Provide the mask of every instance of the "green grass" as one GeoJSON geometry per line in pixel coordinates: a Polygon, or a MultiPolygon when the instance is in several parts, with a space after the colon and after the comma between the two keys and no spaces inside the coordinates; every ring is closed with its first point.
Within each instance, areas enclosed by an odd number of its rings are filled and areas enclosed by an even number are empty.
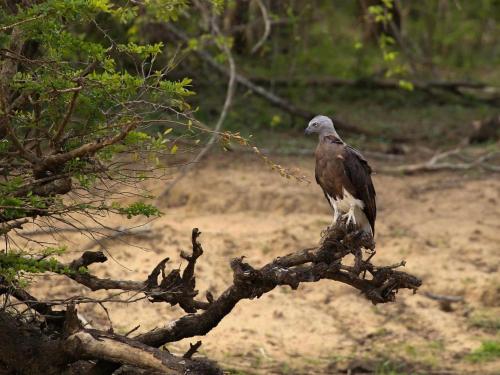
{"type": "Polygon", "coordinates": [[[486,310],[482,310],[471,315],[469,319],[469,324],[473,327],[482,329],[487,331],[498,332],[500,331],[500,316],[494,311],[486,310]]]}
{"type": "Polygon", "coordinates": [[[482,362],[486,362],[495,360],[500,359],[500,341],[497,340],[493,341],[484,341],[479,348],[470,353],[466,358],[470,361],[475,363],[482,362]]]}

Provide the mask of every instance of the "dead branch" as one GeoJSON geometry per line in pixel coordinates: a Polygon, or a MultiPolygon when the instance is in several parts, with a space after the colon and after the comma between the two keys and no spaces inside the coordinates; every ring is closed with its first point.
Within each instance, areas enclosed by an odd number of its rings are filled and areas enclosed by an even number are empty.
{"type": "Polygon", "coordinates": [[[464,297],[460,296],[454,296],[440,295],[429,292],[424,292],[423,295],[428,298],[437,301],[439,304],[439,306],[442,311],[449,312],[453,311],[453,303],[462,302],[464,301],[464,297]]]}
{"type": "Polygon", "coordinates": [[[266,7],[262,0],[257,0],[257,4],[259,7],[260,11],[261,11],[264,24],[264,32],[262,36],[259,40],[254,46],[251,50],[252,55],[253,54],[259,50],[269,37],[271,30],[271,21],[266,7]]]}
{"type": "Polygon", "coordinates": [[[465,297],[461,296],[452,296],[435,294],[430,292],[424,292],[423,295],[430,299],[438,301],[442,301],[452,303],[459,302],[463,302],[465,297]]]}
{"type": "Polygon", "coordinates": [[[178,357],[171,354],[167,351],[161,350],[139,343],[135,340],[105,332],[94,330],[81,330],[68,337],[66,341],[66,350],[71,355],[76,354],[78,359],[96,359],[124,364],[151,370],[158,371],[162,374],[196,374],[200,375],[219,374],[223,373],[212,362],[197,360],[195,361],[185,357],[178,357]]]}
{"type": "MultiPolygon", "coordinates": [[[[205,360],[177,357],[167,351],[149,347],[127,337],[92,329],[83,329],[78,319],[74,306],[69,306],[66,312],[64,324],[64,332],[55,337],[48,338],[40,331],[27,326],[24,322],[18,320],[4,312],[0,312],[0,337],[2,344],[0,359],[2,365],[18,373],[45,374],[62,374],[72,362],[88,359],[93,360],[105,360],[129,365],[165,374],[194,374],[198,375],[213,374],[222,374],[221,370],[212,362],[205,360]],[[36,361],[30,359],[36,354],[36,361]]],[[[80,373],[92,374],[87,370],[80,373]]]]}
{"type": "Polygon", "coordinates": [[[28,223],[29,220],[25,218],[26,219],[20,219],[14,220],[7,222],[0,223],[0,235],[3,235],[14,229],[21,229],[24,224],[28,223]]]}
{"type": "Polygon", "coordinates": [[[28,308],[33,310],[43,317],[47,324],[55,324],[60,327],[64,317],[64,312],[58,311],[53,310],[50,304],[38,301],[36,298],[26,291],[24,289],[13,286],[9,286],[5,285],[4,281],[0,276],[0,295],[4,295],[7,294],[15,298],[19,301],[24,303],[28,308]]]}
{"type": "Polygon", "coordinates": [[[374,304],[391,302],[395,300],[395,294],[400,289],[406,288],[415,291],[422,284],[418,278],[390,267],[378,267],[367,261],[360,261],[358,267],[349,267],[342,269],[342,259],[348,254],[357,253],[361,247],[373,248],[372,240],[357,233],[348,233],[345,228],[340,226],[330,229],[319,248],[302,250],[276,259],[261,268],[257,269],[244,262],[242,258],[235,259],[230,263],[233,271],[233,284],[217,299],[211,303],[205,311],[199,314],[190,314],[168,324],[164,327],[136,336],[135,339],[145,344],[156,347],[186,338],[206,334],[218,324],[233,308],[240,300],[257,298],[279,286],[289,286],[294,290],[303,282],[315,282],[322,279],[328,279],[338,281],[349,285],[360,291],[374,304]],[[368,280],[361,276],[365,271],[372,275],[372,279],[368,280]]]}
{"type": "MultiPolygon", "coordinates": [[[[201,245],[197,239],[201,234],[196,227],[192,234],[192,252],[190,255],[184,252],[180,255],[189,262],[181,276],[180,270],[175,269],[167,274],[165,268],[169,258],[166,258],[159,262],[145,281],[117,280],[106,278],[107,279],[97,277],[87,272],[81,272],[82,267],[86,268],[95,263],[102,263],[107,261],[107,258],[102,251],[87,251],[79,258],[66,265],[72,272],[66,276],[94,291],[101,290],[115,290],[130,291],[142,293],[148,298],[150,302],[166,302],[174,306],[178,304],[183,310],[189,313],[193,313],[200,309],[205,309],[209,307],[210,302],[199,301],[194,299],[199,293],[195,288],[195,278],[194,273],[196,261],[203,252],[201,245]]],[[[59,267],[64,268],[62,264],[59,267]]]]}
{"type": "Polygon", "coordinates": [[[81,227],[53,227],[46,229],[42,229],[30,231],[23,231],[23,235],[28,236],[45,235],[49,234],[51,235],[61,233],[80,233],[84,230],[90,232],[94,232],[106,230],[114,234],[106,236],[106,240],[111,240],[121,236],[135,235],[139,235],[143,236],[152,234],[152,228],[148,225],[143,226],[134,228],[128,228],[120,226],[113,228],[104,228],[101,226],[79,228],[81,227]]]}
{"type": "Polygon", "coordinates": [[[203,343],[199,340],[194,344],[190,344],[190,348],[183,356],[183,358],[187,358],[189,359],[197,352],[199,348],[202,344],[203,343]]]}
{"type": "Polygon", "coordinates": [[[40,177],[45,177],[44,175],[46,171],[52,171],[63,165],[69,161],[78,157],[83,157],[87,155],[93,154],[106,147],[117,143],[123,140],[131,131],[137,127],[138,123],[135,121],[131,121],[121,127],[120,132],[113,136],[90,143],[85,144],[68,152],[50,155],[46,156],[38,163],[34,166],[35,176],[40,177]]]}
{"type": "MultiPolygon", "coordinates": [[[[263,85],[284,86],[315,86],[365,88],[377,90],[404,90],[401,85],[399,80],[377,78],[373,77],[368,77],[357,79],[347,79],[329,76],[312,77],[274,77],[270,78],[264,77],[251,77],[250,79],[257,84],[263,85]]],[[[438,90],[457,95],[462,95],[462,91],[466,90],[485,93],[489,95],[488,101],[492,101],[500,95],[500,88],[487,85],[487,83],[467,81],[447,81],[439,80],[429,81],[413,80],[409,79],[408,81],[413,86],[413,90],[423,91],[428,93],[432,90],[438,90]]]]}
{"type": "Polygon", "coordinates": [[[457,148],[455,149],[437,154],[427,161],[418,163],[396,166],[390,166],[378,168],[377,171],[382,173],[405,174],[413,174],[423,172],[432,172],[446,170],[464,171],[477,168],[492,172],[500,173],[500,165],[486,163],[491,159],[500,154],[500,152],[489,152],[471,160],[453,162],[444,160],[453,157],[463,159],[464,148],[457,148]]]}
{"type": "MultiPolygon", "coordinates": [[[[396,269],[405,265],[405,261],[386,266],[377,266],[370,262],[374,253],[363,260],[362,248],[374,249],[373,238],[340,224],[327,230],[318,248],[306,249],[277,258],[260,268],[256,268],[243,261],[243,257],[234,259],[230,263],[233,274],[233,282],[216,300],[207,292],[207,302],[199,302],[194,299],[198,292],[195,288],[195,264],[203,253],[203,248],[198,240],[201,233],[196,227],[192,232],[192,252],[180,254],[188,262],[183,271],[176,269],[167,274],[165,270],[168,258],[161,261],[152,271],[145,282],[123,280],[102,279],[93,275],[86,269],[93,264],[105,262],[108,258],[101,252],[87,252],[64,267],[71,269],[65,275],[93,290],[104,289],[115,289],[144,293],[151,302],[166,302],[174,305],[178,303],[187,314],[163,327],[132,337],[91,329],[85,329],[76,317],[76,310],[70,304],[66,312],[63,325],[54,332],[55,338],[51,338],[51,345],[62,353],[57,366],[80,360],[97,360],[96,364],[88,369],[87,374],[111,373],[123,364],[165,373],[219,374],[220,370],[212,362],[190,359],[201,343],[192,344],[183,358],[174,356],[167,351],[155,349],[167,343],[208,333],[243,299],[257,298],[279,286],[288,286],[295,290],[303,283],[325,279],[337,281],[351,286],[359,291],[374,304],[393,302],[399,289],[417,290],[421,284],[421,279],[396,269]],[[350,254],[355,255],[356,260],[353,265],[343,263],[345,257],[350,254]],[[196,314],[199,309],[205,310],[196,314]]],[[[42,316],[53,313],[50,302],[40,302],[20,289],[10,290],[6,285],[0,293],[8,293],[35,310],[42,316]]],[[[70,299],[66,303],[84,303],[81,299],[70,299]]],[[[19,344],[41,346],[40,341],[35,341],[31,344],[24,342],[19,344]]],[[[59,328],[61,322],[59,313],[59,328]]],[[[2,323],[0,318],[0,333],[2,323]]]]}

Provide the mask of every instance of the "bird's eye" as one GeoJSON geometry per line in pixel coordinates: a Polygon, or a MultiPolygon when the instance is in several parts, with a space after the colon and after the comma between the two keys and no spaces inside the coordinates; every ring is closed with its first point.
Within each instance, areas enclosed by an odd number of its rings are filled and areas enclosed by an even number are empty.
{"type": "Polygon", "coordinates": [[[318,124],[319,123],[314,123],[313,125],[315,128],[318,124]]]}

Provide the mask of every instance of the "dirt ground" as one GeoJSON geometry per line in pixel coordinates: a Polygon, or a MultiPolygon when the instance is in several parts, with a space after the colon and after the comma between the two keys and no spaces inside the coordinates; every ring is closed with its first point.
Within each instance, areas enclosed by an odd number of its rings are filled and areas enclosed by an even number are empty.
{"type": "MultiPolygon", "coordinates": [[[[406,270],[423,278],[423,285],[416,296],[405,290],[398,294],[396,303],[374,306],[352,288],[329,281],[301,285],[296,292],[282,286],[256,300],[241,302],[222,322],[205,337],[190,339],[168,346],[172,352],[184,353],[192,341],[203,340],[200,353],[218,361],[228,372],[240,374],[330,374],[360,371],[382,373],[432,373],[489,374],[500,373],[500,360],[473,362],[469,354],[480,347],[482,342],[500,339],[500,179],[496,176],[455,173],[437,173],[414,176],[392,176],[378,174],[374,176],[378,204],[376,264],[407,261],[406,270]],[[427,297],[426,293],[463,297],[463,301],[447,307],[427,297]]],[[[198,261],[197,282],[201,294],[209,290],[217,297],[231,281],[230,259],[244,254],[251,265],[261,265],[277,257],[318,243],[322,229],[331,222],[331,214],[321,191],[313,179],[313,157],[290,157],[279,161],[283,166],[298,167],[312,182],[307,184],[285,179],[252,156],[236,156],[231,153],[212,157],[181,181],[160,205],[164,215],[150,224],[151,232],[144,236],[131,236],[103,243],[112,258],[104,265],[92,266],[92,271],[102,277],[143,279],[162,258],[171,256],[170,266],[175,268],[182,264],[178,254],[181,249],[189,250],[191,229],[197,226],[202,232],[201,240],[206,253],[198,261]]],[[[132,304],[106,303],[115,330],[124,333],[140,324],[139,332],[163,325],[182,314],[178,308],[142,301],[132,304]]],[[[106,294],[87,292],[83,287],[57,276],[48,277],[48,294],[64,296],[81,291],[95,298],[106,294]]],[[[96,327],[110,327],[104,310],[81,304],[80,313],[96,327]]],[[[95,245],[78,235],[69,233],[65,237],[70,249],[95,245]]],[[[129,226],[137,222],[109,217],[108,226],[129,226]]],[[[154,193],[160,193],[165,182],[159,181],[148,185],[154,193]]]]}

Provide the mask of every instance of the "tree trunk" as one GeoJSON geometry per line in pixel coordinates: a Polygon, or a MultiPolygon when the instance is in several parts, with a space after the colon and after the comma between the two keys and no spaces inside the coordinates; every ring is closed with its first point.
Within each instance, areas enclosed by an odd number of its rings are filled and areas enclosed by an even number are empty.
{"type": "Polygon", "coordinates": [[[51,374],[58,375],[62,374],[67,365],[72,360],[68,356],[59,340],[50,340],[39,330],[13,317],[9,314],[5,312],[0,312],[0,374],[9,374],[38,375],[42,374],[51,375],[51,374]]]}

